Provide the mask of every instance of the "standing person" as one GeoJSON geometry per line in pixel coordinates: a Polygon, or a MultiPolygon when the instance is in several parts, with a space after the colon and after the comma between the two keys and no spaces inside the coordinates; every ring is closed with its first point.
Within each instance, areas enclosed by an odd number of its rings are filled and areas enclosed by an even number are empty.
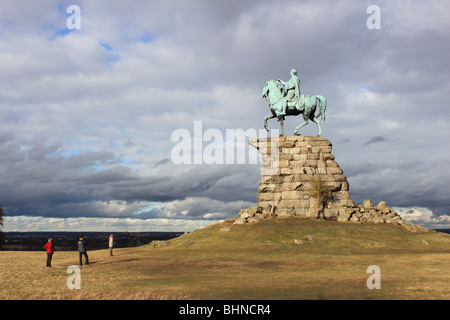
{"type": "Polygon", "coordinates": [[[113,252],[114,240],[113,234],[111,234],[109,238],[109,244],[110,252],[110,256],[113,256],[113,252]]]}
{"type": "Polygon", "coordinates": [[[47,243],[44,245],[44,249],[46,249],[47,255],[47,260],[46,267],[51,267],[51,263],[52,257],[54,251],[54,247],[52,238],[49,238],[47,243]]]}
{"type": "Polygon", "coordinates": [[[82,256],[84,255],[86,263],[86,265],[89,265],[88,254],[87,256],[86,247],[87,246],[83,235],[81,235],[78,240],[79,261],[80,266],[82,266],[82,256]]]}

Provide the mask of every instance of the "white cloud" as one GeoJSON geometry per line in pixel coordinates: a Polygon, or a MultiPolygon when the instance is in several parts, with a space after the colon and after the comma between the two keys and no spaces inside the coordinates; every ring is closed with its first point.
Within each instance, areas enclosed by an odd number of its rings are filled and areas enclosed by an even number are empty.
{"type": "Polygon", "coordinates": [[[420,208],[422,207],[414,208],[400,208],[394,207],[392,208],[403,217],[407,222],[411,222],[415,224],[421,225],[433,229],[450,229],[450,215],[442,215],[438,216],[434,215],[432,211],[426,208],[420,208]]]}
{"type": "Polygon", "coordinates": [[[22,216],[16,216],[12,217],[5,217],[3,232],[17,231],[21,232],[26,231],[74,231],[87,232],[91,231],[124,232],[124,231],[135,232],[170,231],[182,231],[187,232],[206,227],[212,224],[222,221],[224,219],[218,219],[214,220],[208,219],[197,219],[193,220],[187,219],[169,219],[159,218],[145,219],[123,218],[53,218],[22,216]]]}
{"type": "Polygon", "coordinates": [[[229,217],[236,217],[240,209],[255,206],[255,202],[243,201],[219,201],[208,198],[196,197],[189,197],[183,200],[177,200],[166,203],[163,210],[159,213],[164,217],[171,218],[181,218],[186,217],[186,218],[209,219],[225,219],[229,217]]]}

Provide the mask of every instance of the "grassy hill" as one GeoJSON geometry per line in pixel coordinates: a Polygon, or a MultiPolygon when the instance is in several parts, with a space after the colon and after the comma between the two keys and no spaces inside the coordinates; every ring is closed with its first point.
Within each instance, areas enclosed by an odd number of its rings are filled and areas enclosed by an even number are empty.
{"type": "Polygon", "coordinates": [[[81,267],[82,290],[70,290],[66,288],[67,266],[78,264],[78,252],[55,252],[52,268],[45,268],[45,252],[0,252],[0,299],[271,299],[450,299],[450,235],[438,232],[420,230],[412,232],[400,226],[385,224],[356,224],[292,217],[290,218],[265,220],[255,224],[235,225],[228,221],[188,233],[167,242],[157,242],[137,248],[116,249],[114,257],[110,257],[108,250],[89,251],[91,265],[81,267]],[[369,275],[366,271],[370,265],[379,265],[381,272],[381,289],[368,290],[366,284],[369,275]]]}

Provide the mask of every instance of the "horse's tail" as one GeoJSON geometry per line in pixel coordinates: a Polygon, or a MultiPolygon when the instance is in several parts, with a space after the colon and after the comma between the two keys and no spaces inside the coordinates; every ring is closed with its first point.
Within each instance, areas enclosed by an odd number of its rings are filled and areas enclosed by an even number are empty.
{"type": "Polygon", "coordinates": [[[326,98],[321,95],[316,95],[316,97],[319,101],[319,112],[317,116],[317,117],[321,116],[321,119],[323,123],[325,120],[325,113],[327,105],[326,98]]]}

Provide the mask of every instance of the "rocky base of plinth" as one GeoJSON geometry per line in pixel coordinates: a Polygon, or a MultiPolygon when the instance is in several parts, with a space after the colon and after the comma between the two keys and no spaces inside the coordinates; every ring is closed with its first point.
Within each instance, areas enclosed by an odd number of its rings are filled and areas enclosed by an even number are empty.
{"type": "MultiPolygon", "coordinates": [[[[402,217],[391,208],[386,206],[384,201],[379,202],[375,207],[371,200],[365,200],[363,205],[357,205],[351,208],[347,208],[344,213],[342,210],[337,217],[330,217],[329,220],[336,221],[343,223],[356,223],[363,224],[367,223],[382,224],[388,224],[399,225],[412,232],[421,231],[430,231],[420,225],[416,225],[410,222],[406,222],[402,217]]],[[[253,208],[241,209],[237,217],[232,224],[250,224],[259,222],[266,219],[270,219],[279,217],[275,213],[265,212],[262,211],[261,207],[251,207],[253,208]]]]}
{"type": "Polygon", "coordinates": [[[337,221],[342,222],[365,223],[373,223],[377,224],[382,223],[399,225],[413,232],[419,230],[423,231],[427,231],[429,230],[419,225],[416,225],[410,222],[406,222],[402,217],[391,208],[386,206],[386,203],[383,201],[379,202],[375,207],[371,200],[365,200],[363,205],[359,205],[353,208],[349,208],[344,214],[340,214],[337,218],[337,221]]]}
{"type": "Polygon", "coordinates": [[[337,221],[342,222],[356,222],[363,223],[367,222],[378,223],[392,223],[400,225],[404,223],[403,218],[399,215],[391,208],[386,206],[385,202],[382,201],[376,206],[373,205],[372,201],[366,200],[363,205],[359,205],[355,207],[347,209],[344,213],[338,215],[337,221]]]}

